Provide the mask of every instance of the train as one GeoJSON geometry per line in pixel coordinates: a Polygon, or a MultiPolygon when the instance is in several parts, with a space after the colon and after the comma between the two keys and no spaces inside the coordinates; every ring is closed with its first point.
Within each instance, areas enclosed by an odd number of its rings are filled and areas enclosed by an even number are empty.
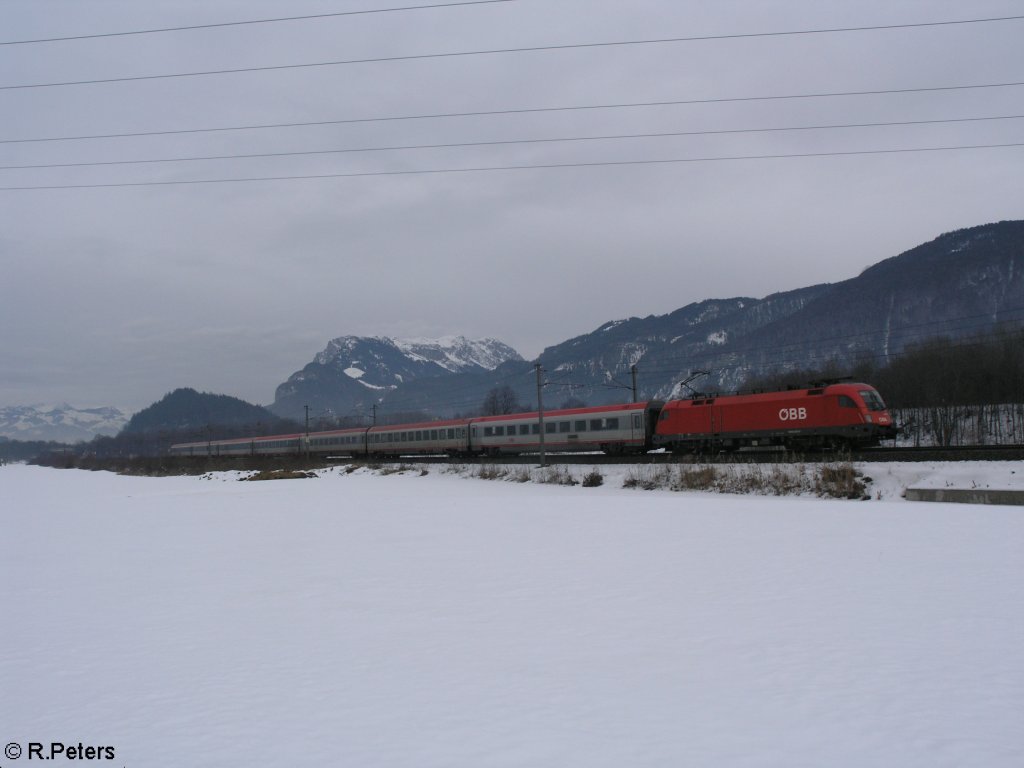
{"type": "Polygon", "coordinates": [[[840,450],[874,446],[898,433],[881,395],[869,384],[832,382],[781,391],[728,394],[697,394],[683,399],[528,412],[403,424],[350,428],[306,433],[180,443],[169,447],[172,456],[243,456],[298,455],[379,458],[422,455],[475,456],[496,457],[540,452],[600,452],[611,455],[642,454],[656,449],[685,455],[750,450],[840,450]]]}

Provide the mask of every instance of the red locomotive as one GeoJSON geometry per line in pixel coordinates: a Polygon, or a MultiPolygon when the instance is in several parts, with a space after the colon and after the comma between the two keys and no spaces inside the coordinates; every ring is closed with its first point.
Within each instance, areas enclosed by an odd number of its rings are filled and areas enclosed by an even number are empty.
{"type": "Polygon", "coordinates": [[[871,385],[855,383],[831,383],[804,389],[732,395],[695,395],[692,399],[668,401],[661,411],[653,439],[653,448],[665,447],[675,452],[702,452],[753,447],[761,448],[779,446],[789,449],[831,449],[877,445],[881,439],[894,437],[897,431],[881,397],[871,385]]]}

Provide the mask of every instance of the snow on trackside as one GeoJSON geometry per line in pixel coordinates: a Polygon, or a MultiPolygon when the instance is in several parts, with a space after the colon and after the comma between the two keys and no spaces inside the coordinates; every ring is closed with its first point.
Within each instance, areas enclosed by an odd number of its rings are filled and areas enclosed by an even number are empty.
{"type": "MultiPolygon", "coordinates": [[[[0,467],[0,517],[5,545],[0,565],[4,634],[0,666],[0,729],[5,743],[52,742],[116,746],[116,765],[133,766],[691,766],[1017,766],[1024,763],[1019,715],[1024,705],[1024,557],[1024,509],[906,502],[895,492],[870,502],[623,489],[609,471],[598,488],[471,480],[430,467],[386,475],[369,469],[334,468],[312,479],[238,483],[244,472],[157,479],[13,465],[0,467]]],[[[953,477],[947,465],[877,465],[863,468],[876,489],[953,477]]],[[[955,482],[1018,483],[1020,463],[978,464],[955,482]]]]}

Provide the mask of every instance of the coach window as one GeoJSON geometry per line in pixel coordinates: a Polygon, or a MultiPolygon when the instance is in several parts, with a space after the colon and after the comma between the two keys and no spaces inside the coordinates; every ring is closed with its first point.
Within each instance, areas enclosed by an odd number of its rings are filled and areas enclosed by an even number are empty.
{"type": "MultiPolygon", "coordinates": [[[[488,427],[484,427],[484,437],[492,437],[494,432],[492,427],[486,426],[488,427]]],[[[474,429],[474,434],[475,432],[475,427],[474,429]]]]}
{"type": "Polygon", "coordinates": [[[545,422],[545,434],[555,434],[557,426],[555,422],[545,422]]]}
{"type": "Polygon", "coordinates": [[[590,429],[593,431],[600,431],[604,428],[602,419],[594,419],[590,421],[590,429]]]}
{"type": "Polygon", "coordinates": [[[434,441],[438,440],[438,430],[434,429],[436,430],[430,430],[430,438],[433,442],[434,441]]]}
{"type": "Polygon", "coordinates": [[[520,424],[518,430],[520,436],[526,436],[530,434],[530,424],[520,424]]]}
{"type": "Polygon", "coordinates": [[[571,425],[569,421],[559,421],[558,424],[558,429],[559,433],[569,433],[571,430],[571,425]]]}
{"type": "Polygon", "coordinates": [[[610,430],[615,430],[619,429],[619,420],[616,416],[615,418],[610,418],[606,420],[606,428],[610,430]]]}
{"type": "Polygon", "coordinates": [[[494,429],[494,436],[504,436],[505,432],[504,426],[495,426],[494,429]]]}
{"type": "Polygon", "coordinates": [[[586,420],[575,420],[575,427],[574,432],[582,432],[587,431],[587,425],[586,420]]]}

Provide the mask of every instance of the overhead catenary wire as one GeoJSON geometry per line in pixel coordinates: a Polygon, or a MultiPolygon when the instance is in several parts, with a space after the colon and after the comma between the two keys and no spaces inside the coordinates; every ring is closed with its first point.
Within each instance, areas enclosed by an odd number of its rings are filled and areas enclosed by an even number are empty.
{"type": "Polygon", "coordinates": [[[72,184],[1,186],[0,191],[29,191],[176,186],[356,178],[414,176],[418,175],[451,174],[582,168],[600,168],[718,162],[729,162],[783,159],[814,158],[997,149],[1024,147],[1024,142],[1005,143],[842,151],[674,158],[600,161],[450,168],[412,169],[399,170],[227,178],[72,184]]]}
{"type": "Polygon", "coordinates": [[[765,101],[854,97],[859,96],[890,95],[1014,87],[1024,86],[1024,81],[872,90],[845,91],[692,99],[660,100],[656,101],[517,108],[367,117],[309,121],[159,130],[61,136],[16,138],[0,138],[0,144],[76,141],[206,133],[383,122],[423,120],[597,110],[605,110],[765,101]]]}
{"type": "Polygon", "coordinates": [[[212,76],[341,66],[498,55],[635,46],[676,44],[711,41],[861,32],[1003,22],[1024,20],[1024,15],[883,25],[860,26],[730,34],[557,44],[531,46],[368,57],[327,61],[215,69],[195,71],[47,82],[0,85],[0,91],[135,82],[212,76]]]}
{"type": "Polygon", "coordinates": [[[338,154],[502,146],[556,143],[611,141],[634,139],[721,135],[885,127],[948,124],[1024,119],[1024,115],[1000,115],[993,116],[859,123],[829,124],[751,128],[674,131],[586,136],[541,137],[537,138],[394,145],[253,153],[116,160],[10,165],[0,165],[0,170],[16,170],[129,165],[307,156],[338,154]]]}
{"type": "Polygon", "coordinates": [[[75,41],[154,34],[191,31],[252,25],[268,24],[377,14],[439,9],[513,2],[518,0],[465,0],[456,2],[416,5],[312,14],[294,16],[177,26],[114,32],[60,36],[43,38],[0,41],[0,46],[10,46],[75,41]]]}

